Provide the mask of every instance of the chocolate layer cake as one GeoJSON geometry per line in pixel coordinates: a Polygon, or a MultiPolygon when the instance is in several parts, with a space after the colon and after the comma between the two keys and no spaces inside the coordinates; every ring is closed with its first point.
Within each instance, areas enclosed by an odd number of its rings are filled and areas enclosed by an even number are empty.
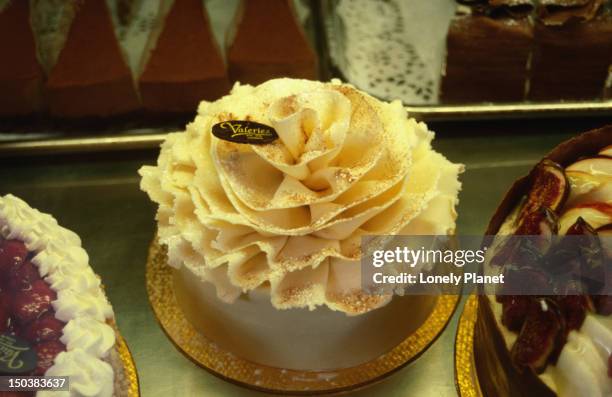
{"type": "Polygon", "coordinates": [[[12,1],[5,5],[0,4],[0,49],[2,56],[0,63],[0,116],[11,116],[26,115],[37,111],[41,108],[43,101],[42,95],[43,73],[36,56],[36,48],[30,22],[29,1],[12,1]]]}
{"type": "Polygon", "coordinates": [[[208,18],[202,0],[176,0],[164,20],[160,21],[163,27],[156,43],[150,43],[151,53],[140,78],[140,89],[143,106],[147,111],[162,112],[195,112],[200,100],[215,100],[230,89],[223,60],[212,35],[208,18]]]}
{"type": "Polygon", "coordinates": [[[563,6],[564,1],[546,2],[552,4],[541,9],[541,14],[535,26],[535,43],[531,74],[529,99],[538,100],[557,100],[562,99],[573,100],[602,98],[609,67],[612,61],[612,13],[604,11],[601,7],[602,0],[590,0],[583,6],[563,6]]]}
{"type": "Polygon", "coordinates": [[[509,102],[522,101],[525,95],[527,76],[527,66],[530,55],[533,38],[533,29],[530,19],[520,14],[516,16],[504,12],[492,13],[494,9],[484,4],[484,8],[460,7],[457,15],[451,23],[447,38],[447,53],[446,64],[441,86],[441,101],[445,103],[496,102],[509,102]]]}
{"type": "MultiPolygon", "coordinates": [[[[563,397],[586,396],[608,396],[612,394],[612,322],[610,306],[612,296],[593,291],[593,284],[583,277],[596,267],[582,255],[577,262],[567,259],[562,263],[577,263],[580,272],[573,276],[570,289],[564,278],[547,279],[546,283],[555,283],[555,291],[566,291],[566,294],[548,295],[483,295],[479,297],[479,311],[475,332],[474,351],[480,386],[485,396],[556,396],[563,397]]],[[[612,187],[612,125],[580,135],[558,146],[525,177],[517,181],[506,195],[489,224],[486,234],[546,236],[557,234],[567,236],[580,237],[582,241],[600,241],[601,236],[609,236],[612,216],[610,191],[612,187]],[[529,222],[542,214],[547,214],[537,222],[529,222]],[[546,229],[547,233],[537,232],[546,229]]],[[[559,252],[548,248],[540,254],[546,255],[533,264],[525,264],[525,255],[519,262],[505,255],[505,264],[513,264],[515,271],[527,270],[531,280],[536,279],[552,253],[559,252]]],[[[588,252],[601,254],[605,261],[606,250],[590,250],[595,246],[588,246],[588,252]]],[[[596,279],[601,281],[609,278],[609,262],[602,276],[596,279]]]]}
{"type": "Polygon", "coordinates": [[[297,20],[289,0],[243,0],[237,14],[233,35],[229,36],[229,48],[227,52],[229,74],[232,81],[240,81],[241,83],[258,84],[275,77],[288,77],[310,79],[317,79],[317,56],[307,40],[303,31],[297,20]]]}
{"type": "Polygon", "coordinates": [[[67,38],[56,65],[52,69],[48,79],[47,86],[50,113],[54,116],[67,118],[102,117],[124,114],[136,110],[139,106],[139,102],[130,71],[124,59],[116,38],[114,27],[105,0],[81,0],[76,3],[76,13],[67,38]]]}

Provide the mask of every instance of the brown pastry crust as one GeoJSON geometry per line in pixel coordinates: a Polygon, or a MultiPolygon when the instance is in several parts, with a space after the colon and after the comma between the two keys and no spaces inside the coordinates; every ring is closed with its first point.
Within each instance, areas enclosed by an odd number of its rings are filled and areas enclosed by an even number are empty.
{"type": "Polygon", "coordinates": [[[441,87],[441,100],[446,103],[484,102],[511,102],[523,100],[527,75],[527,63],[531,52],[533,37],[532,26],[528,18],[515,19],[511,18],[494,19],[486,16],[476,15],[469,15],[456,18],[452,21],[447,38],[447,55],[446,68],[441,87]]]}
{"type": "Polygon", "coordinates": [[[36,56],[36,48],[33,34],[30,23],[29,1],[13,1],[0,12],[0,49],[2,53],[0,64],[0,116],[17,116],[26,115],[40,110],[43,103],[43,92],[44,76],[36,56]]]}
{"type": "Polygon", "coordinates": [[[93,117],[103,117],[126,113],[136,110],[140,106],[131,74],[120,50],[105,0],[82,0],[77,3],[78,8],[67,39],[56,64],[51,71],[47,85],[50,112],[53,116],[70,118],[93,117]]]}
{"type": "MultiPolygon", "coordinates": [[[[475,332],[474,350],[480,386],[485,396],[504,396],[515,397],[524,396],[556,396],[533,372],[528,370],[520,371],[512,363],[502,335],[491,309],[488,296],[480,295],[479,300],[479,309],[475,332]]],[[[544,157],[556,162],[563,166],[567,166],[582,157],[596,155],[600,149],[612,144],[612,124],[602,128],[586,132],[562,143],[544,157]]],[[[516,181],[506,194],[490,221],[485,234],[490,235],[496,234],[507,217],[514,209],[528,191],[534,169],[528,175],[516,181]]]]}
{"type": "Polygon", "coordinates": [[[612,14],[606,13],[588,22],[576,22],[559,26],[547,26],[542,23],[536,23],[534,33],[536,42],[533,55],[530,85],[529,99],[538,100],[573,100],[602,98],[605,84],[608,74],[608,68],[612,60],[612,14]]]}
{"type": "Polygon", "coordinates": [[[227,52],[229,74],[232,81],[238,81],[255,85],[276,77],[283,77],[317,79],[317,56],[309,44],[288,0],[243,0],[236,17],[235,33],[227,52]]]}
{"type": "Polygon", "coordinates": [[[201,100],[214,100],[227,93],[230,87],[222,57],[213,37],[208,19],[201,0],[176,0],[166,18],[163,30],[140,79],[140,89],[143,106],[146,110],[154,112],[195,112],[198,104],[201,100]]]}

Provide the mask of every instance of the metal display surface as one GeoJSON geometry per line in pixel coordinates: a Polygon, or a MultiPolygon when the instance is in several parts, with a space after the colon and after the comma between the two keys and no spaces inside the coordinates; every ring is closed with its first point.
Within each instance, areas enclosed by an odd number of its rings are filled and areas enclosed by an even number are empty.
{"type": "MultiPolygon", "coordinates": [[[[31,206],[54,215],[61,224],[79,234],[89,255],[92,267],[100,275],[115,312],[118,326],[130,347],[138,371],[141,395],[149,397],[176,395],[201,395],[209,397],[257,397],[269,394],[248,390],[213,376],[182,355],[167,338],[157,322],[148,301],[145,284],[145,267],[150,241],[155,232],[154,207],[139,187],[138,169],[142,164],[155,164],[158,152],[150,150],[74,155],[56,154],[52,156],[0,157],[0,194],[12,193],[26,200],[31,206]]],[[[463,188],[460,194],[458,233],[469,234],[483,233],[487,222],[505,192],[513,181],[527,172],[548,150],[577,132],[605,124],[594,124],[592,120],[574,120],[570,122],[490,122],[471,125],[438,125],[432,128],[440,133],[433,146],[452,161],[466,163],[466,171],[461,177],[463,188]]],[[[460,306],[442,335],[421,357],[381,382],[348,395],[356,397],[377,396],[393,397],[420,396],[456,396],[454,365],[454,347],[460,306]]]]}

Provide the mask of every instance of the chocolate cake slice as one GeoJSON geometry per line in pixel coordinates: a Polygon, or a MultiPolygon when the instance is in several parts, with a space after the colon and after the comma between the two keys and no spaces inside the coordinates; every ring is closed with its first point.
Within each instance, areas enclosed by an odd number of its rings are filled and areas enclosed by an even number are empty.
{"type": "Polygon", "coordinates": [[[533,37],[533,26],[525,11],[531,7],[530,3],[519,2],[516,6],[520,7],[520,11],[512,12],[513,7],[506,5],[479,4],[471,7],[460,6],[456,16],[451,23],[447,38],[447,58],[441,86],[441,102],[446,103],[501,102],[516,102],[524,99],[528,74],[527,67],[531,52],[533,37]]]}
{"type": "Polygon", "coordinates": [[[612,14],[601,7],[602,0],[593,0],[581,1],[582,5],[568,4],[566,0],[547,1],[541,6],[538,20],[535,26],[535,43],[530,82],[529,100],[571,100],[600,99],[604,94],[605,83],[608,76],[608,68],[612,61],[612,14]]]}
{"type": "Polygon", "coordinates": [[[288,77],[310,79],[317,79],[317,57],[297,20],[289,0],[243,0],[237,13],[233,35],[229,36],[229,48],[227,52],[229,74],[232,81],[240,81],[241,83],[258,84],[275,77],[288,77]]]}
{"type": "Polygon", "coordinates": [[[54,66],[51,71],[46,86],[48,94],[50,112],[53,116],[65,118],[105,117],[128,113],[139,108],[139,102],[131,74],[119,46],[109,11],[105,0],[81,0],[76,3],[76,12],[65,43],[54,66]]]}
{"type": "Polygon", "coordinates": [[[30,114],[39,110],[43,103],[42,89],[44,82],[44,76],[36,56],[36,47],[30,21],[29,1],[12,1],[0,6],[0,49],[2,56],[0,63],[0,117],[7,116],[17,116],[30,114]]]}
{"type": "Polygon", "coordinates": [[[171,112],[179,113],[194,112],[202,99],[215,100],[229,90],[229,84],[224,63],[213,37],[208,18],[202,0],[175,0],[168,13],[157,22],[161,25],[159,35],[151,34],[148,45],[150,53],[147,58],[147,49],[145,54],[144,68],[139,80],[140,90],[143,106],[147,111],[164,113],[171,112]]]}

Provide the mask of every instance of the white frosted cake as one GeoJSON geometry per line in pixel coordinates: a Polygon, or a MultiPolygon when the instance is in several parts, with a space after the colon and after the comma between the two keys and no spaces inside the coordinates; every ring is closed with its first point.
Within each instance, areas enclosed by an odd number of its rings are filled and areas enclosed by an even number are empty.
{"type": "Polygon", "coordinates": [[[141,167],[141,187],[157,205],[158,241],[167,247],[169,265],[175,269],[175,293],[188,318],[204,335],[241,356],[263,364],[300,369],[324,369],[352,366],[390,350],[424,321],[435,303],[436,296],[412,296],[368,295],[361,290],[361,237],[370,235],[427,234],[444,235],[454,233],[461,167],[430,148],[434,134],[423,124],[409,118],[400,102],[384,103],[350,86],[336,81],[329,83],[292,79],[274,79],[255,87],[237,84],[229,94],[215,102],[201,102],[196,119],[184,131],[167,135],[156,166],[141,167]],[[279,138],[266,144],[243,144],[217,138],[212,127],[228,121],[255,122],[274,128],[279,138]]]}
{"type": "Polygon", "coordinates": [[[23,201],[12,195],[0,196],[0,341],[2,348],[0,355],[9,354],[14,360],[0,360],[0,373],[4,375],[69,376],[69,390],[56,392],[40,391],[35,394],[39,397],[50,395],[75,397],[80,396],[97,397],[126,396],[128,386],[121,360],[116,349],[116,340],[113,311],[102,289],[100,280],[89,265],[89,258],[76,234],[58,225],[53,217],[31,208],[23,201]]]}

